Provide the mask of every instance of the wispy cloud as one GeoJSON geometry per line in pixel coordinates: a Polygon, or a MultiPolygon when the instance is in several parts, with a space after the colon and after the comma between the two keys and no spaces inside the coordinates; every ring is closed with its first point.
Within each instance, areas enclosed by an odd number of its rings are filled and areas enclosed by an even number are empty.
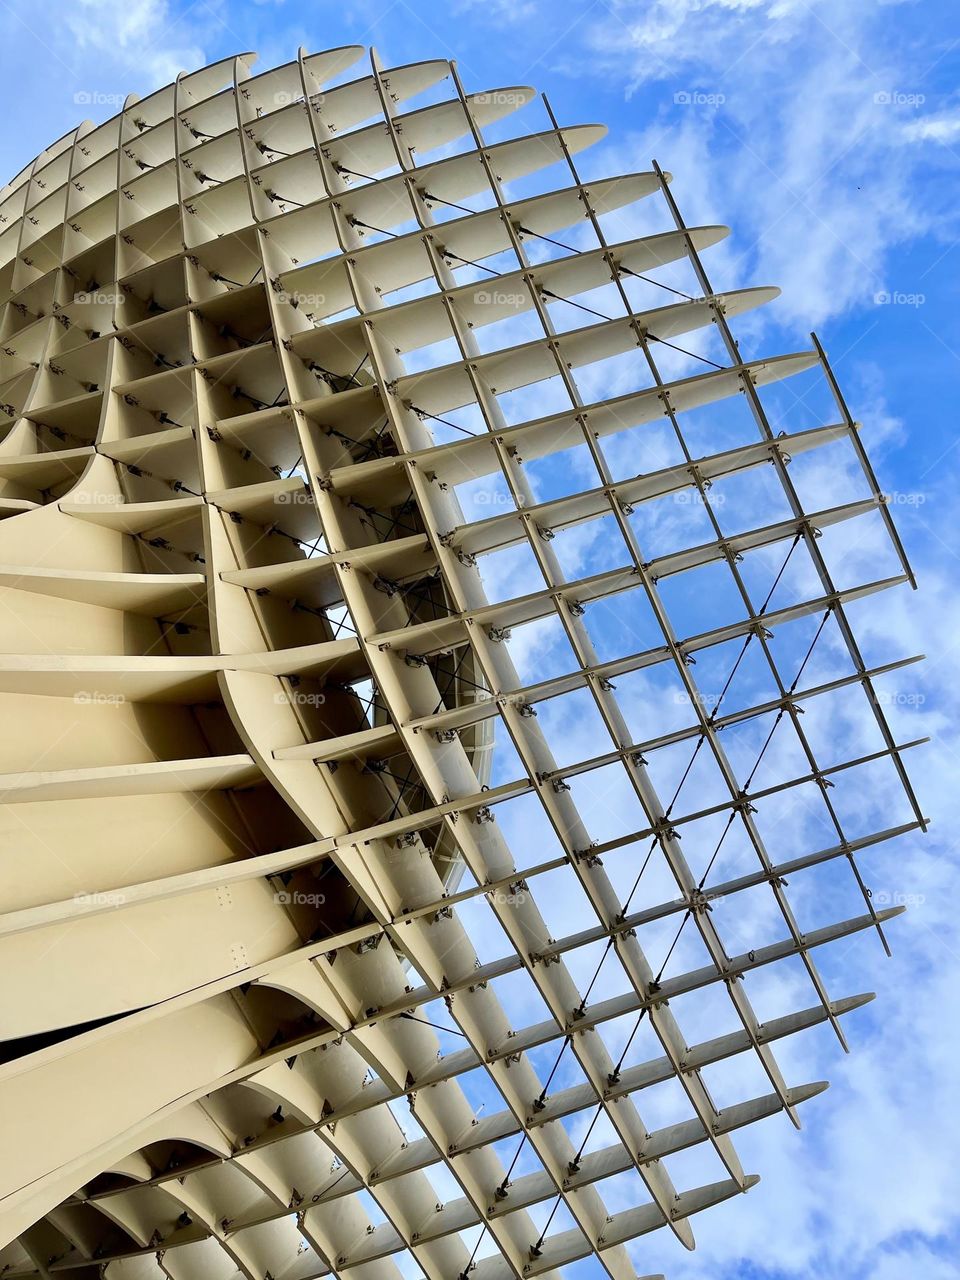
{"type": "Polygon", "coordinates": [[[960,136],[960,112],[953,111],[925,117],[905,125],[903,130],[905,138],[911,141],[924,142],[928,141],[944,144],[952,142],[960,136]]]}
{"type": "MultiPolygon", "coordinates": [[[[588,96],[617,91],[624,104],[611,141],[583,163],[605,173],[646,168],[652,155],[675,173],[675,190],[689,222],[729,222],[735,234],[707,258],[718,288],[766,281],[783,286],[782,300],[750,321],[776,351],[790,345],[764,316],[777,318],[792,339],[830,321],[843,333],[847,386],[885,480],[918,499],[895,510],[910,545],[920,549],[921,595],[901,591],[856,614],[865,651],[887,658],[928,651],[926,670],[886,685],[889,712],[901,736],[933,735],[921,769],[922,797],[936,810],[933,836],[879,848],[864,859],[865,877],[876,893],[910,900],[912,911],[891,933],[896,955],[889,963],[870,934],[825,959],[832,995],[876,988],[882,999],[851,1022],[854,1057],[843,1060],[829,1031],[814,1032],[779,1050],[792,1083],[829,1077],[833,1089],[807,1107],[808,1128],[797,1138],[779,1116],[737,1137],[746,1164],[765,1178],[750,1195],[696,1221],[700,1253],[686,1257],[663,1232],[635,1246],[638,1275],[662,1268],[673,1280],[769,1280],[816,1275],[822,1280],[944,1280],[957,1273],[950,1247],[958,1242],[960,1124],[954,1103],[958,951],[955,939],[958,701],[954,680],[960,625],[952,531],[956,433],[941,422],[930,476],[918,482],[916,464],[900,482],[883,452],[926,442],[882,397],[889,378],[869,349],[877,294],[912,287],[899,273],[922,271],[907,257],[921,241],[944,254],[958,231],[954,186],[942,181],[943,166],[955,167],[960,113],[936,88],[950,42],[920,4],[829,0],[579,0],[575,2],[459,0],[463,30],[448,29],[422,0],[366,0],[344,9],[337,31],[324,24],[302,37],[314,46],[372,39],[415,57],[455,55],[481,65],[490,52],[526,79],[512,52],[550,46],[550,63],[576,74],[569,82],[588,96]],[[554,28],[574,32],[553,46],[554,28]],[[858,314],[855,332],[838,326],[858,314]]],[[[41,22],[30,5],[13,0],[0,18],[12,54],[41,46],[71,76],[45,142],[77,121],[70,94],[94,80],[94,88],[145,91],[214,57],[259,45],[266,65],[294,55],[303,17],[283,3],[177,5],[173,0],[50,0],[57,22],[41,22]]],[[[784,972],[750,975],[750,996],[779,1012],[814,1002],[787,965],[784,972]]],[[[926,347],[950,341],[948,328],[930,317],[932,335],[910,331],[910,395],[923,405],[926,347]]],[[[511,649],[522,672],[532,672],[554,658],[546,628],[519,628],[511,649]]],[[[801,805],[776,812],[775,841],[817,847],[811,812],[801,805]]],[[[825,463],[809,469],[806,482],[823,507],[842,500],[846,471],[825,463]]],[[[585,719],[558,703],[553,730],[557,740],[591,754],[585,719]]],[[[663,716],[677,702],[651,679],[638,683],[629,709],[663,716]]],[[[789,891],[806,912],[834,907],[832,880],[806,890],[798,876],[789,891]]],[[[838,759],[862,729],[852,710],[817,728],[832,735],[838,759]]],[[[767,902],[751,911],[738,905],[727,936],[748,936],[766,922],[767,902]]],[[[850,541],[834,548],[848,572],[866,570],[873,543],[850,541]]],[[[571,571],[604,548],[586,525],[572,538],[571,571]]],[[[556,933],[580,928],[576,903],[556,896],[556,933]]],[[[886,799],[880,788],[846,788],[849,804],[871,810],[886,799]]],[[[493,595],[508,595],[516,582],[516,561],[491,577],[493,595]]],[[[669,459],[650,434],[641,465],[649,470],[669,459]]],[[[622,222],[621,235],[636,234],[644,208],[622,222]]],[[[633,441],[620,441],[624,471],[635,458],[633,441]]],[[[544,61],[535,74],[545,87],[558,78],[544,61]]],[[[738,1101],[745,1095],[740,1076],[725,1081],[738,1101]]],[[[649,532],[667,534],[678,521],[663,520],[649,532]]],[[[615,807],[599,792],[594,807],[615,807]]]]}
{"type": "Polygon", "coordinates": [[[683,205],[735,226],[732,246],[744,276],[775,280],[784,290],[777,314],[786,324],[819,324],[869,300],[885,286],[891,251],[911,238],[956,220],[953,212],[917,198],[924,184],[923,157],[911,142],[923,137],[952,138],[954,118],[917,119],[934,95],[926,84],[930,61],[893,40],[883,6],[866,6],[850,0],[682,0],[641,5],[632,0],[598,5],[586,22],[586,57],[645,106],[660,95],[660,106],[629,139],[616,142],[616,160],[646,163],[652,153],[675,171],[683,205]]]}
{"type": "Polygon", "coordinates": [[[196,38],[203,11],[181,15],[169,0],[76,0],[70,4],[62,6],[63,34],[73,41],[79,54],[86,58],[95,53],[101,64],[119,71],[146,77],[151,86],[170,82],[182,70],[202,66],[205,60],[204,47],[196,38]]]}

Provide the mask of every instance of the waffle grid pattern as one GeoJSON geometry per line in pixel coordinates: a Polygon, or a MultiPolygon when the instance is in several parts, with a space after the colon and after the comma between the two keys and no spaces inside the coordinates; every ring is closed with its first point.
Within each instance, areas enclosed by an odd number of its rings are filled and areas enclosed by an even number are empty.
{"type": "Polygon", "coordinates": [[[13,834],[28,830],[63,856],[31,864],[0,923],[0,954],[12,975],[0,1100],[12,1152],[0,1198],[0,1275],[190,1280],[380,1280],[637,1275],[643,1235],[664,1228],[693,1248],[692,1215],[751,1188],[730,1135],[820,1093],[823,1082],[788,1085],[772,1051],[779,1038],[839,1020],[871,996],[831,997],[816,962],[819,947],[884,925],[854,855],[924,825],[877,684],[914,658],[867,666],[848,619],[853,603],[913,579],[886,504],[823,350],[744,361],[730,321],[775,296],[773,288],[715,294],[700,259],[725,229],[685,225],[662,170],[583,182],[576,159],[604,130],[557,125],[488,143],[483,135],[534,96],[525,88],[466,94],[451,62],[353,73],[363,49],[329,50],[255,76],[248,55],[187,75],[97,127],[81,126],[39,157],[0,196],[0,286],[3,290],[0,584],[9,613],[31,598],[0,653],[0,694],[54,743],[0,774],[13,834]],[[821,767],[802,717],[812,702],[843,693],[865,700],[872,742],[821,767]],[[842,446],[856,459],[865,496],[808,512],[791,478],[792,459],[842,446]],[[848,836],[831,792],[853,770],[885,766],[905,820],[848,836]],[[897,572],[840,585],[819,542],[823,529],[867,520],[884,538],[897,572]],[[802,928],[786,880],[844,867],[863,906],[856,916],[802,928]],[[771,422],[762,389],[813,373],[834,395],[836,421],[788,432],[771,422]],[[711,566],[728,576],[730,616],[692,629],[673,618],[664,585],[711,566]],[[687,720],[639,737],[617,684],[667,670],[687,720]],[[833,838],[780,858],[763,812],[812,791],[833,838]],[[684,429],[688,413],[737,397],[755,426],[750,441],[702,452],[684,429]],[[729,513],[711,490],[760,472],[775,477],[787,515],[769,523],[729,513]],[[566,671],[523,677],[510,641],[529,624],[555,626],[572,654],[566,671]],[[752,976],[782,962],[811,990],[810,1005],[760,1017],[748,992],[752,976]],[[652,503],[681,499],[698,513],[680,544],[651,556],[634,517],[652,503]],[[670,464],[624,475],[607,444],[657,427],[675,442],[670,464]],[[596,749],[581,757],[550,733],[550,707],[575,696],[598,727],[596,749]],[[607,528],[608,567],[571,576],[563,535],[594,520],[607,528]],[[611,653],[595,620],[637,607],[655,624],[654,642],[611,653]],[[666,211],[667,229],[610,244],[609,217],[647,198],[666,211]],[[723,942],[753,892],[776,908],[771,941],[723,942]],[[627,358],[639,369],[635,389],[602,398],[583,389],[602,362],[627,358]],[[764,1091],[720,1102],[711,1072],[753,1058],[764,1091]],[[519,547],[531,568],[491,597],[486,559],[519,547]],[[773,692],[747,705],[727,698],[744,663],[755,661],[773,692]],[[635,816],[602,839],[585,813],[591,792],[635,816]],[[580,469],[546,496],[532,469],[577,449],[580,469]],[[567,894],[583,907],[579,931],[552,936],[546,906],[567,894]],[[663,374],[700,330],[712,334],[723,356],[663,374]],[[59,746],[40,703],[91,742],[80,762],[59,746]],[[677,1091],[677,1119],[646,1125],[644,1103],[662,1085],[677,1091]],[[536,334],[491,347],[483,328],[525,317],[536,334]],[[98,841],[134,841],[143,823],[143,859],[119,866],[98,841]],[[722,651],[727,675],[712,689],[697,683],[696,662],[722,651]],[[480,485],[494,512],[468,520],[458,487],[480,485]],[[177,856],[151,856],[154,824],[181,834],[177,856]],[[568,403],[533,414],[529,389],[549,383],[568,403]],[[847,659],[828,680],[810,676],[828,642],[847,659]],[[801,767],[763,770],[787,733],[801,767]],[[681,261],[699,293],[655,283],[681,261]],[[798,660],[776,655],[778,636],[803,627],[798,660]],[[696,1035],[702,1001],[713,1002],[722,1032],[696,1035]],[[541,172],[556,179],[544,191],[513,196],[513,185],[541,172]],[[686,1182],[682,1156],[692,1151],[715,1176],[686,1182]],[[762,724],[751,758],[724,744],[762,724]],[[777,559],[759,595],[749,567],[777,559]],[[670,776],[656,763],[673,751],[690,762],[670,776]],[[640,304],[638,286],[671,291],[640,304]]]}

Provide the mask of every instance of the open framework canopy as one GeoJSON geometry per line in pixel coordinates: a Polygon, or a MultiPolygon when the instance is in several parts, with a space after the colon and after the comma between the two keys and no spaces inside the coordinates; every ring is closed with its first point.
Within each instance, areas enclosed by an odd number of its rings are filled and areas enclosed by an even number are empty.
{"type": "Polygon", "coordinates": [[[561,126],[525,87],[466,93],[446,60],[387,69],[354,47],[309,55],[256,76],[246,55],[198,71],[55,143],[0,192],[0,651],[3,829],[0,1275],[157,1280],[388,1280],[644,1274],[645,1234],[662,1228],[692,1248],[691,1215],[750,1188],[733,1132],[810,1099],[826,1085],[785,1080],[773,1053],[776,1040],[840,1018],[872,997],[828,990],[818,968],[821,946],[884,925],[854,855],[924,824],[884,711],[883,680],[910,658],[862,654],[849,622],[857,600],[913,580],[885,503],[822,349],[745,359],[730,322],[777,295],[770,287],[715,293],[700,258],[727,229],[686,226],[661,169],[587,180],[580,153],[604,136],[599,125],[561,126]]]}

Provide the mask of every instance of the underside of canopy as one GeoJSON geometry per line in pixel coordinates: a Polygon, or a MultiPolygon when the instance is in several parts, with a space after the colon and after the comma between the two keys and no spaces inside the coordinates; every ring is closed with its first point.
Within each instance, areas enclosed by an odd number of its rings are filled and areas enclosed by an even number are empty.
{"type": "Polygon", "coordinates": [[[890,512],[822,349],[745,359],[731,324],[777,297],[776,288],[713,289],[702,262],[727,228],[686,226],[661,169],[588,181],[578,158],[605,130],[563,125],[524,86],[465,93],[454,64],[440,60],[392,69],[353,47],[309,55],[257,75],[247,54],[198,71],[53,144],[0,193],[0,698],[7,727],[0,750],[4,887],[0,908],[0,1276],[176,1280],[443,1280],[644,1275],[644,1236],[662,1228],[693,1248],[692,1216],[753,1186],[733,1144],[736,1129],[796,1108],[827,1086],[784,1078],[774,1042],[824,1023],[845,1044],[839,1019],[873,997],[827,991],[818,949],[885,925],[855,859],[924,825],[882,697],[883,681],[914,655],[863,656],[850,617],[882,591],[914,585],[890,512]],[[854,746],[817,740],[817,709],[838,700],[863,712],[854,746]],[[810,501],[802,467],[855,479],[810,501]],[[832,407],[816,419],[805,409],[815,379],[832,407]],[[848,795],[871,793],[852,830],[848,795]]]}

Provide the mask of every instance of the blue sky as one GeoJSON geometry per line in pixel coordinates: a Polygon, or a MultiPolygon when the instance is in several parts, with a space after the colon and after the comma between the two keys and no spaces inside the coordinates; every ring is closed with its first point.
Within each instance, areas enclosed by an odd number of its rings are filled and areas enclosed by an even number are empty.
{"type": "MultiPolygon", "coordinates": [[[[806,1106],[802,1134],[777,1117],[737,1140],[746,1166],[764,1177],[750,1195],[696,1218],[699,1251],[687,1255],[661,1231],[634,1251],[639,1275],[662,1270],[674,1280],[782,1280],[815,1275],[822,1280],[943,1280],[960,1274],[955,1258],[960,1244],[960,1124],[953,1094],[960,1048],[960,942],[955,925],[957,798],[958,537],[955,499],[960,461],[955,413],[960,327],[957,303],[960,238],[960,43],[952,4],[866,0],[463,0],[444,5],[408,0],[178,4],[162,0],[4,0],[0,7],[7,100],[24,105],[0,136],[0,169],[9,176],[88,113],[96,121],[115,113],[128,91],[145,93],[178,73],[235,52],[258,49],[264,67],[289,60],[301,43],[312,51],[345,43],[376,44],[386,65],[454,55],[468,92],[525,83],[546,91],[561,122],[606,122],[611,135],[583,161],[588,174],[645,170],[653,157],[674,174],[674,191],[689,223],[727,223],[733,234],[708,258],[715,285],[778,284],[784,295],[743,329],[755,354],[801,349],[815,327],[831,358],[884,488],[896,496],[894,513],[921,585],[918,595],[902,588],[856,618],[870,653],[889,658],[924,651],[928,662],[901,675],[889,709],[902,737],[930,734],[934,743],[912,759],[914,778],[933,829],[869,854],[869,883],[912,909],[889,930],[895,957],[886,961],[874,937],[860,938],[824,965],[836,994],[875,989],[881,998],[848,1021],[853,1054],[846,1059],[825,1031],[783,1058],[807,1079],[830,1078],[832,1089],[806,1106]]],[[[810,501],[832,505],[836,476],[809,471],[810,501]]]]}

